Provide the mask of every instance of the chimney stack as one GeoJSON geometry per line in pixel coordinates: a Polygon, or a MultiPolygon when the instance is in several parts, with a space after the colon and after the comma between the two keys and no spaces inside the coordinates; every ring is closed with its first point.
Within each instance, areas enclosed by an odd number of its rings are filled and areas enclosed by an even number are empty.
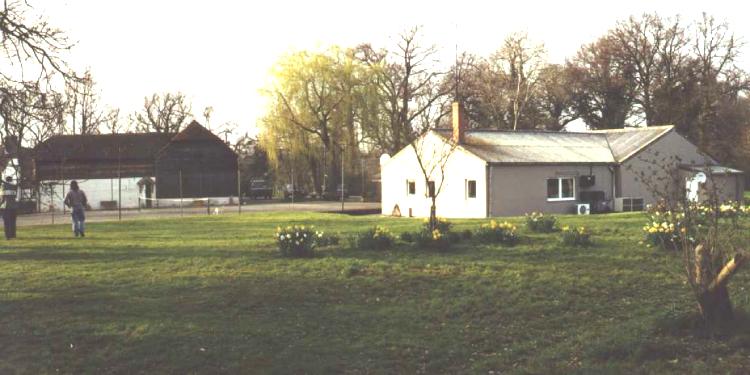
{"type": "Polygon", "coordinates": [[[464,135],[466,128],[466,123],[462,107],[459,102],[453,102],[452,105],[452,139],[456,144],[460,144],[464,143],[464,135]]]}

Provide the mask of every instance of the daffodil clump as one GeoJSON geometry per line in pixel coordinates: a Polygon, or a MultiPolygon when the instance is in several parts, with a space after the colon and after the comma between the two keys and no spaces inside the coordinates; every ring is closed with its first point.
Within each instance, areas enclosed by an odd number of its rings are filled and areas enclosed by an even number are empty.
{"type": "Polygon", "coordinates": [[[355,247],[361,250],[383,250],[390,249],[393,245],[395,241],[395,238],[391,232],[384,226],[380,226],[378,225],[363,232],[356,235],[355,241],[355,247]]]}
{"type": "Polygon", "coordinates": [[[545,215],[540,212],[533,212],[526,215],[526,225],[529,230],[533,232],[546,233],[553,232],[557,230],[557,218],[552,215],[545,215]]]}
{"type": "Polygon", "coordinates": [[[282,256],[287,257],[312,257],[314,254],[314,249],[318,246],[318,242],[325,234],[321,231],[316,231],[314,226],[295,225],[284,228],[278,227],[275,236],[279,250],[282,256]]]}
{"type": "Polygon", "coordinates": [[[591,236],[591,232],[583,226],[575,227],[573,228],[566,225],[562,229],[562,241],[564,245],[569,246],[581,247],[590,246],[592,243],[591,236]]]}
{"type": "Polygon", "coordinates": [[[517,227],[507,221],[500,223],[492,219],[489,223],[481,224],[475,235],[476,239],[484,243],[500,243],[508,245],[513,245],[518,242],[517,227]]]}
{"type": "MultiPolygon", "coordinates": [[[[426,228],[419,232],[415,236],[415,240],[417,247],[427,250],[438,251],[447,251],[454,242],[460,241],[460,236],[449,231],[444,231],[439,228],[430,230],[426,228]]],[[[449,229],[449,226],[444,227],[449,229]]]]}
{"type": "Polygon", "coordinates": [[[435,228],[430,228],[430,222],[429,218],[423,219],[423,229],[427,231],[431,231],[435,229],[439,230],[442,233],[446,233],[450,231],[452,224],[446,218],[437,217],[436,219],[435,228]]]}

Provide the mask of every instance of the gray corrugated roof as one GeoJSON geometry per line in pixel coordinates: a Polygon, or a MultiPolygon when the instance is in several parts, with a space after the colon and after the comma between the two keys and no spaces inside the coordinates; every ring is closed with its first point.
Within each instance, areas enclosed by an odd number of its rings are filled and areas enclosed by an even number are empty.
{"type": "Polygon", "coordinates": [[[704,165],[681,165],[680,167],[681,169],[695,172],[704,172],[712,175],[723,174],[743,174],[744,172],[739,170],[727,167],[715,165],[710,166],[704,165]]]}
{"type": "MultiPolygon", "coordinates": [[[[580,132],[513,131],[481,130],[466,130],[464,141],[461,147],[490,163],[617,163],[625,160],[650,144],[671,130],[674,126],[659,126],[655,127],[634,128],[580,132]]],[[[442,130],[438,132],[445,137],[450,137],[450,131],[442,130]]]]}
{"type": "Polygon", "coordinates": [[[656,126],[637,128],[615,129],[591,131],[592,133],[605,135],[615,158],[618,162],[622,162],[634,154],[655,141],[668,132],[673,129],[673,126],[656,126]]]}
{"type": "Polygon", "coordinates": [[[579,133],[531,132],[481,131],[468,131],[465,136],[465,142],[462,146],[486,161],[494,163],[614,163],[615,161],[604,136],[579,133]]]}

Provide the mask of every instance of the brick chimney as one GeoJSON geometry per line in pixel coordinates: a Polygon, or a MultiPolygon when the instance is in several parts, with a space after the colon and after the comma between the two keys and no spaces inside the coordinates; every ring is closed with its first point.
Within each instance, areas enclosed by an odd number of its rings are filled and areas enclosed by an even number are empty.
{"type": "Polygon", "coordinates": [[[460,144],[464,143],[464,135],[466,128],[466,123],[465,118],[461,104],[458,102],[453,102],[452,105],[452,139],[456,144],[460,144]]]}

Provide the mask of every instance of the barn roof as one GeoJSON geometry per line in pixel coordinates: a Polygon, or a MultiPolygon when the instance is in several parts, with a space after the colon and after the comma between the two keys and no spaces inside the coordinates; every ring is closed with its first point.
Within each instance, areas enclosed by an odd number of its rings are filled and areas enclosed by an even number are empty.
{"type": "MultiPolygon", "coordinates": [[[[577,132],[528,131],[510,131],[481,129],[467,130],[464,134],[464,142],[459,146],[489,163],[530,164],[581,163],[595,163],[610,164],[622,162],[649,145],[671,130],[674,126],[657,126],[651,127],[577,132]]],[[[450,138],[450,131],[440,129],[437,133],[450,138]]]]}
{"type": "Polygon", "coordinates": [[[126,133],[120,134],[72,135],[59,135],[53,136],[35,147],[35,160],[40,161],[47,161],[56,162],[65,160],[69,161],[78,160],[106,161],[127,160],[153,160],[155,154],[168,143],[175,134],[169,133],[126,133]]]}

